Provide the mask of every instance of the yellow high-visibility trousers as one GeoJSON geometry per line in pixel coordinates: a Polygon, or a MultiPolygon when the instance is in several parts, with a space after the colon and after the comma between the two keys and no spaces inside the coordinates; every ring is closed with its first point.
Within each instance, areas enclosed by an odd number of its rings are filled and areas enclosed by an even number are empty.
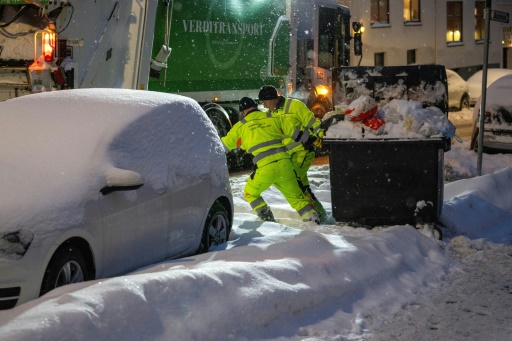
{"type": "Polygon", "coordinates": [[[316,214],[314,209],[300,187],[297,179],[293,164],[289,158],[285,158],[260,167],[255,170],[248,179],[244,189],[244,197],[256,212],[264,208],[268,205],[261,196],[261,193],[273,185],[281,192],[288,202],[297,212],[303,220],[310,220],[312,216],[316,214]]]}

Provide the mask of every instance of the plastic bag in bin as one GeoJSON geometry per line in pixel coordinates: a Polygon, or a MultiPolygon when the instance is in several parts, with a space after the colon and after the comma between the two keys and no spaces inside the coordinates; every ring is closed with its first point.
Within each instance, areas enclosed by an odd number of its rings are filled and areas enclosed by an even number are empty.
{"type": "Polygon", "coordinates": [[[451,137],[455,136],[455,127],[448,119],[446,115],[438,107],[430,107],[426,108],[412,110],[404,119],[404,129],[415,132],[427,137],[441,133],[446,136],[451,137]]]}
{"type": "Polygon", "coordinates": [[[376,102],[372,97],[366,96],[361,96],[350,103],[347,108],[345,112],[345,116],[348,120],[353,121],[362,121],[372,117],[376,114],[378,110],[378,106],[376,102]]]}
{"type": "Polygon", "coordinates": [[[386,123],[381,118],[377,117],[373,116],[375,117],[368,118],[362,121],[363,125],[376,131],[377,131],[386,123]]]}

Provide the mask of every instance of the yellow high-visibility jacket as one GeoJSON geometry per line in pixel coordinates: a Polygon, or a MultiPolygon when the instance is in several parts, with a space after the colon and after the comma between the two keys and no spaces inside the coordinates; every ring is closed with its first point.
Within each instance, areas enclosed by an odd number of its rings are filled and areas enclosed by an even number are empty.
{"type": "Polygon", "coordinates": [[[227,151],[235,149],[238,147],[253,155],[253,161],[259,168],[269,163],[286,158],[290,157],[283,143],[282,138],[281,120],[277,115],[267,112],[262,112],[258,110],[252,110],[245,117],[234,125],[227,135],[221,138],[227,151]]]}
{"type": "Polygon", "coordinates": [[[296,99],[286,98],[280,95],[276,109],[271,113],[279,115],[281,119],[282,128],[284,133],[284,143],[289,153],[292,154],[298,151],[304,150],[303,142],[304,144],[311,135],[317,135],[320,131],[320,121],[315,118],[314,115],[304,103],[296,99]]]}

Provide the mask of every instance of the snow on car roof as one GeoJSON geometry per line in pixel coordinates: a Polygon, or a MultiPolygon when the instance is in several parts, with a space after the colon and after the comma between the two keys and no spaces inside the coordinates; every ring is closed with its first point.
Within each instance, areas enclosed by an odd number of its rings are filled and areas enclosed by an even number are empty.
{"type": "MultiPolygon", "coordinates": [[[[482,88],[481,90],[482,84],[483,70],[480,70],[471,76],[466,82],[468,86],[471,98],[474,100],[481,96],[482,88]]],[[[512,70],[506,69],[491,68],[487,70],[487,88],[494,82],[500,78],[504,76],[510,75],[512,74],[512,70]]]]}
{"type": "Polygon", "coordinates": [[[493,105],[493,104],[507,107],[512,108],[512,97],[510,96],[512,93],[512,74],[508,75],[500,78],[490,85],[486,93],[486,104],[489,105],[493,105]]]}
{"type": "Polygon", "coordinates": [[[211,175],[218,180],[228,175],[217,173],[215,169],[225,169],[225,155],[219,138],[213,125],[196,102],[183,96],[155,92],[121,89],[81,89],[35,94],[16,98],[0,103],[0,184],[2,191],[0,202],[3,211],[0,220],[0,232],[29,224],[50,224],[39,219],[52,219],[51,225],[80,223],[83,216],[83,197],[98,198],[100,189],[105,186],[109,171],[117,167],[139,172],[144,169],[146,184],[159,191],[168,186],[180,186],[202,175],[211,175]],[[130,164],[131,153],[138,153],[144,164],[130,164]],[[163,157],[173,160],[171,165],[163,161],[163,157]],[[36,216],[41,212],[47,212],[40,217],[36,216]]]}
{"type": "MultiPolygon", "coordinates": [[[[512,111],[512,98],[510,95],[512,92],[512,73],[511,75],[505,76],[497,80],[488,87],[486,94],[486,112],[491,112],[491,121],[486,123],[486,128],[491,129],[497,129],[503,131],[510,131],[510,118],[512,111]]],[[[511,144],[511,140],[509,134],[500,134],[494,137],[496,142],[511,144]]],[[[481,101],[481,96],[477,102],[475,110],[479,110],[481,101]]]]}
{"type": "Polygon", "coordinates": [[[449,88],[452,90],[467,91],[467,84],[464,80],[459,74],[454,71],[449,69],[445,69],[446,71],[448,82],[449,88]]]}
{"type": "MultiPolygon", "coordinates": [[[[486,92],[486,111],[496,110],[501,107],[512,108],[512,98],[510,95],[512,92],[512,74],[508,75],[500,78],[491,84],[488,88],[486,92]]],[[[481,97],[479,97],[474,109],[478,112],[480,105],[481,101],[481,97]]]]}

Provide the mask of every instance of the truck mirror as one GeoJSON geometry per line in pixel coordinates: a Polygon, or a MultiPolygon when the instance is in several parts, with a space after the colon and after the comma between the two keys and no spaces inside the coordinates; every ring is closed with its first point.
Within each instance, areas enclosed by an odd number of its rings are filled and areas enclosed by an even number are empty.
{"type": "Polygon", "coordinates": [[[267,72],[266,77],[284,76],[287,75],[289,66],[289,50],[288,46],[290,46],[290,32],[291,30],[290,23],[286,16],[280,16],[278,19],[271,37],[269,45],[269,52],[267,72]]]}

